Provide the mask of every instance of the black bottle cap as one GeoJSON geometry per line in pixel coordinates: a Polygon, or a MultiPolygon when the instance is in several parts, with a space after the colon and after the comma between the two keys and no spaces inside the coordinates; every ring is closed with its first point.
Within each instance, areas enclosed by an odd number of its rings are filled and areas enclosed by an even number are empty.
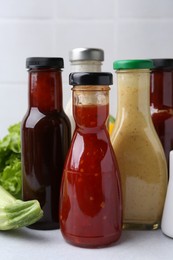
{"type": "Polygon", "coordinates": [[[72,85],[112,85],[113,83],[113,77],[112,73],[100,72],[74,72],[76,73],[71,73],[69,76],[69,84],[72,85]]]}
{"type": "Polygon", "coordinates": [[[26,59],[26,68],[30,69],[45,68],[55,68],[59,69],[64,68],[64,63],[63,58],[55,57],[30,57],[26,59]]]}
{"type": "Polygon", "coordinates": [[[154,67],[153,65],[153,69],[173,69],[173,59],[152,59],[154,67]]]}

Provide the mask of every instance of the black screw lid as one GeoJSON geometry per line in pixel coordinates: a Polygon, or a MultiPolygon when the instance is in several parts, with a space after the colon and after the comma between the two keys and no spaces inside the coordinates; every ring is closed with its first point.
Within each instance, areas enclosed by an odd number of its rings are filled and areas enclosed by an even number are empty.
{"type": "Polygon", "coordinates": [[[45,68],[55,68],[59,69],[64,68],[64,63],[63,58],[55,57],[30,57],[26,59],[26,68],[30,69],[45,68]]]}
{"type": "Polygon", "coordinates": [[[71,73],[69,76],[69,84],[72,85],[112,85],[113,83],[113,77],[112,73],[100,72],[74,72],[76,73],[71,73]]]}
{"type": "Polygon", "coordinates": [[[153,69],[173,69],[173,59],[152,59],[154,67],[153,65],[153,69]]]}

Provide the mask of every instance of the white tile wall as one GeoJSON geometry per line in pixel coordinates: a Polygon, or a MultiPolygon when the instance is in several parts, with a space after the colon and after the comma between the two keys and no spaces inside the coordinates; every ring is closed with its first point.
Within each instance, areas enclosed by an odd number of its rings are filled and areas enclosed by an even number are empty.
{"type": "Polygon", "coordinates": [[[0,21],[0,54],[1,59],[0,66],[0,82],[7,82],[9,83],[26,81],[25,62],[26,57],[31,56],[49,56],[53,55],[53,29],[51,21],[39,20],[16,20],[10,20],[6,20],[0,21]]]}
{"type": "Polygon", "coordinates": [[[131,59],[136,58],[146,58],[169,57],[173,57],[173,20],[163,20],[161,19],[157,21],[150,19],[146,19],[135,21],[137,20],[129,20],[121,20],[118,25],[116,33],[119,37],[117,43],[117,47],[118,51],[117,54],[117,58],[121,59],[125,59],[127,58],[131,59]]]}
{"type": "MultiPolygon", "coordinates": [[[[103,70],[113,72],[112,64],[115,59],[140,58],[167,57],[173,58],[173,0],[103,0],[75,0],[71,1],[57,0],[0,0],[0,103],[0,138],[4,136],[9,125],[18,121],[22,118],[26,111],[27,105],[27,73],[25,67],[25,63],[26,57],[33,56],[59,56],[64,58],[65,64],[65,68],[63,72],[64,92],[64,106],[72,93],[68,84],[68,75],[70,71],[70,65],[68,61],[68,54],[71,49],[75,47],[96,47],[103,48],[105,52],[105,61],[103,66],[103,70]]],[[[115,115],[116,109],[116,88],[114,83],[111,92],[111,113],[115,115]]]]}
{"type": "Polygon", "coordinates": [[[78,0],[68,1],[68,5],[64,0],[57,0],[59,1],[54,1],[56,2],[55,11],[55,16],[58,19],[68,20],[72,19],[79,20],[77,19],[84,20],[93,20],[100,19],[98,20],[110,19],[114,19],[114,16],[115,12],[114,12],[116,0],[107,0],[106,2],[103,0],[78,0]]]}
{"type": "Polygon", "coordinates": [[[85,20],[80,21],[71,21],[69,29],[69,22],[65,21],[66,22],[56,22],[55,27],[55,39],[54,43],[56,43],[55,50],[55,55],[61,55],[64,57],[65,65],[66,69],[65,70],[66,74],[65,75],[64,82],[68,81],[68,74],[70,71],[69,60],[68,62],[69,50],[77,46],[90,47],[98,47],[104,49],[105,55],[105,61],[103,64],[103,69],[108,71],[112,70],[112,62],[110,62],[113,52],[114,30],[115,26],[113,21],[105,20],[97,21],[85,20]]]}
{"type": "Polygon", "coordinates": [[[1,139],[7,132],[7,129],[9,125],[16,123],[21,121],[27,109],[27,84],[22,84],[18,83],[18,84],[15,83],[11,84],[5,83],[1,83],[0,86],[0,135],[1,139]]]}
{"type": "Polygon", "coordinates": [[[53,4],[53,0],[45,1],[47,0],[29,0],[31,1],[25,0],[0,0],[0,6],[1,4],[0,13],[0,18],[7,18],[9,19],[16,18],[20,19],[21,18],[25,19],[30,18],[40,19],[43,18],[52,18],[52,16],[54,8],[53,4]]]}
{"type": "Polygon", "coordinates": [[[164,19],[169,18],[173,18],[172,6],[173,6],[172,0],[125,0],[120,0],[118,3],[119,17],[124,18],[145,18],[143,19],[152,18],[152,19],[155,18],[161,19],[162,18],[164,19]]]}

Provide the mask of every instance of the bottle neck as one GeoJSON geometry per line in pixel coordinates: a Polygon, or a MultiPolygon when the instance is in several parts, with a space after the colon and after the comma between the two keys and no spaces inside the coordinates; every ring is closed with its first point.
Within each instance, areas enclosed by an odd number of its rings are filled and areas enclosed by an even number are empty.
{"type": "Polygon", "coordinates": [[[129,117],[135,120],[146,118],[144,119],[150,118],[149,96],[150,78],[149,70],[129,70],[127,71],[120,71],[117,73],[118,89],[118,112],[117,116],[122,118],[129,117]]]}
{"type": "Polygon", "coordinates": [[[73,113],[75,121],[78,127],[83,129],[86,128],[90,129],[105,127],[105,124],[109,114],[109,86],[84,86],[80,85],[82,86],[77,86],[73,87],[73,113]]]}
{"type": "Polygon", "coordinates": [[[40,111],[44,113],[45,112],[58,111],[62,110],[62,86],[61,71],[54,69],[39,69],[35,70],[30,70],[29,73],[29,106],[32,107],[37,107],[40,111]]]}
{"type": "Polygon", "coordinates": [[[171,109],[173,109],[173,71],[169,70],[165,71],[166,70],[156,70],[151,73],[151,79],[150,98],[150,104],[152,108],[160,110],[171,109]]]}
{"type": "Polygon", "coordinates": [[[101,61],[87,60],[80,60],[82,61],[78,60],[80,61],[71,61],[71,71],[74,72],[101,72],[102,61],[101,63],[101,61]]]}

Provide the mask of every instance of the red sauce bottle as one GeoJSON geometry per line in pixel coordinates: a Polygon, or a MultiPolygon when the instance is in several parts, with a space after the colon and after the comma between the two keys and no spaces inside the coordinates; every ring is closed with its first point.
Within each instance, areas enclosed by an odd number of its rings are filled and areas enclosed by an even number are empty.
{"type": "Polygon", "coordinates": [[[45,214],[42,219],[29,227],[36,229],[54,229],[59,228],[59,202],[60,186],[65,158],[70,145],[71,135],[71,129],[70,122],[63,110],[62,101],[62,89],[61,70],[63,67],[63,58],[28,58],[26,64],[29,74],[29,105],[28,110],[23,120],[21,129],[22,141],[22,160],[23,182],[23,200],[37,199],[40,203],[44,213],[45,214]]]}
{"type": "Polygon", "coordinates": [[[63,235],[67,242],[77,246],[86,247],[100,247],[105,246],[118,240],[121,234],[122,222],[122,205],[120,181],[118,167],[107,129],[105,124],[109,114],[109,85],[112,84],[112,73],[72,73],[70,76],[70,85],[73,85],[73,113],[76,124],[76,128],[72,140],[71,146],[67,158],[63,173],[60,202],[60,227],[63,235]]]}
{"type": "Polygon", "coordinates": [[[167,161],[169,167],[169,154],[172,149],[173,151],[173,59],[153,59],[154,68],[151,73],[151,78],[150,99],[150,103],[152,118],[156,131],[159,137],[164,149],[167,161]]]}

